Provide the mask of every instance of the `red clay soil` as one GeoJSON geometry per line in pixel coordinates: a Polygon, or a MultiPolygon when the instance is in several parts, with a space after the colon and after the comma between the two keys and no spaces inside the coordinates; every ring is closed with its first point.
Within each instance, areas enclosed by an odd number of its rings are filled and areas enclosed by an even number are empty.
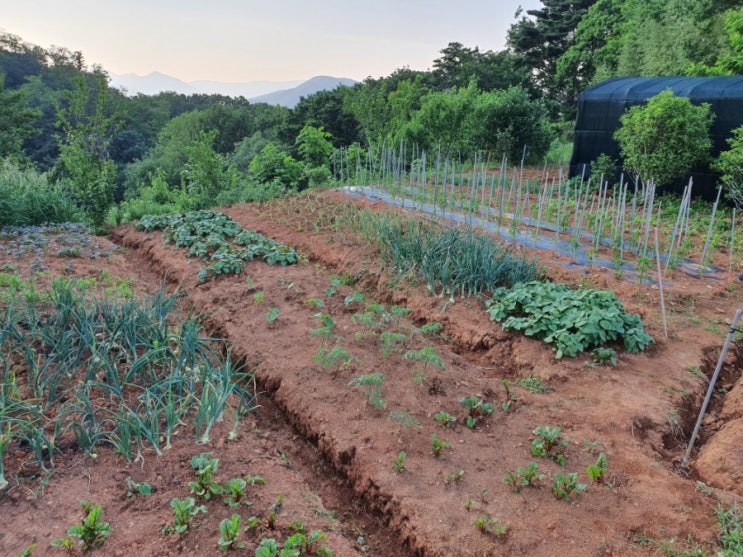
{"type": "MultiPolygon", "coordinates": [[[[285,498],[275,531],[252,531],[244,536],[246,548],[233,553],[252,555],[260,537],[286,538],[293,519],[329,534],[326,544],[336,556],[373,555],[382,557],[519,555],[540,556],[654,555],[657,547],[639,542],[693,539],[703,547],[714,547],[717,531],[713,512],[719,501],[729,506],[743,495],[739,466],[732,462],[723,471],[698,470],[695,459],[683,472],[679,465],[705,389],[730,319],[742,300],[734,275],[717,282],[674,273],[666,292],[669,338],[664,339],[657,288],[617,281],[609,270],[567,270],[549,254],[537,253],[553,281],[615,290],[629,311],[639,313],[656,343],[644,354],[620,353],[616,367],[595,366],[588,355],[556,361],[548,345],[504,331],[485,314],[483,299],[438,299],[420,285],[388,275],[378,255],[351,233],[313,227],[320,215],[339,213],[349,202],[380,211],[388,208],[328,190],[297,201],[233,206],[223,211],[242,225],[293,247],[307,260],[296,266],[272,267],[258,261],[248,263],[241,274],[198,283],[199,263],[165,242],[161,233],[144,233],[125,225],[111,232],[113,241],[126,249],[119,256],[94,262],[87,273],[114,272],[133,278],[142,290],[155,291],[163,277],[204,319],[211,334],[234,342],[235,354],[255,363],[260,409],[241,423],[237,441],[227,440],[227,428],[214,434],[210,445],[195,445],[192,434],[185,430],[171,451],[130,464],[103,447],[95,460],[78,452],[59,456],[54,473],[44,480],[20,449],[6,464],[12,485],[1,494],[0,555],[15,555],[32,542],[39,543],[34,555],[63,554],[47,545],[80,518],[79,499],[100,503],[113,530],[100,555],[216,555],[219,522],[234,510],[212,500],[198,530],[181,537],[162,535],[161,528],[172,520],[171,498],[187,496],[191,456],[209,450],[220,460],[219,481],[247,473],[263,475],[267,484],[250,489],[251,506],[238,511],[244,517],[263,516],[281,493],[285,498]],[[410,338],[401,349],[384,357],[378,339],[352,318],[372,302],[409,307],[413,312],[394,327],[410,338]],[[560,426],[565,440],[565,466],[532,456],[530,446],[537,426],[560,426]],[[508,472],[535,461],[546,478],[516,493],[502,481],[508,472]],[[465,410],[459,399],[473,395],[493,403],[496,409],[473,429],[464,426],[465,410]],[[576,471],[587,490],[564,501],[550,492],[554,476],[576,471]],[[381,391],[385,407],[377,408],[364,388],[348,385],[354,378],[379,372],[384,374],[381,391]],[[354,358],[345,365],[321,366],[314,357],[323,345],[344,347],[354,358]],[[404,352],[434,345],[446,369],[402,358],[404,352]],[[604,483],[589,483],[585,469],[604,451],[609,467],[604,483]],[[157,489],[151,497],[126,498],[125,478],[150,482],[157,489]],[[309,332],[319,327],[318,311],[333,317],[337,336],[328,342],[309,332]],[[539,395],[514,385],[520,379],[533,376],[543,379],[550,391],[539,395]],[[431,321],[444,324],[442,337],[428,338],[411,332],[431,321]],[[503,412],[504,379],[509,381],[516,400],[503,412]],[[431,454],[433,434],[449,443],[438,458],[431,454]],[[448,429],[433,417],[442,410],[459,419],[448,429]],[[326,292],[334,276],[349,279],[331,296],[326,292]],[[356,290],[367,295],[364,304],[344,302],[356,290]],[[480,519],[497,519],[488,533],[474,524],[480,519]],[[405,451],[404,472],[392,466],[400,451],[405,451]],[[265,312],[278,307],[279,317],[269,324],[265,312]],[[323,307],[312,307],[311,299],[323,300],[323,307]],[[709,489],[697,489],[701,478],[709,489]]],[[[716,396],[700,442],[710,446],[712,433],[735,423],[738,408],[716,396]]],[[[732,394],[740,370],[734,349],[721,384],[732,394]]],[[[742,457],[739,443],[710,460],[718,462],[742,457]]]]}

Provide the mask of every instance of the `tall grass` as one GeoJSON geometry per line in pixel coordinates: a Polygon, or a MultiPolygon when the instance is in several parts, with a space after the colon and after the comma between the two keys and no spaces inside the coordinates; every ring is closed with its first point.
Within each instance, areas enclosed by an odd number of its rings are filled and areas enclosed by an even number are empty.
{"type": "Polygon", "coordinates": [[[5,226],[40,225],[49,223],[72,222],[78,222],[82,220],[82,215],[62,187],[48,181],[46,174],[41,174],[33,169],[24,169],[9,160],[0,161],[0,227],[5,226]]]}

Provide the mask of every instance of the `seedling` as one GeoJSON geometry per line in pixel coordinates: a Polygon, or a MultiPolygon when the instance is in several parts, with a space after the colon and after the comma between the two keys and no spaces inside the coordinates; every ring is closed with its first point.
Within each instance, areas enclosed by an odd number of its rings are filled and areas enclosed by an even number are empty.
{"type": "Polygon", "coordinates": [[[224,502],[233,507],[237,507],[242,503],[249,506],[253,503],[246,499],[246,491],[245,491],[247,484],[246,480],[242,478],[235,478],[227,481],[223,488],[223,491],[226,495],[224,502]]]}
{"type": "Polygon", "coordinates": [[[586,490],[586,485],[578,482],[578,472],[573,472],[566,475],[560,473],[556,474],[552,487],[552,492],[556,498],[560,498],[568,502],[572,493],[578,494],[586,490]]]}
{"type": "Polygon", "coordinates": [[[414,426],[416,427],[420,427],[420,423],[415,417],[404,411],[394,411],[390,413],[389,418],[391,420],[399,423],[404,426],[406,430],[414,426]]]}
{"type": "Polygon", "coordinates": [[[567,445],[567,441],[561,438],[561,429],[557,427],[539,426],[532,432],[538,437],[531,442],[531,451],[533,455],[542,458],[548,457],[562,466],[565,466],[565,458],[563,453],[559,453],[554,449],[567,445]]]}
{"type": "Polygon", "coordinates": [[[267,527],[272,530],[275,528],[275,522],[277,515],[282,511],[284,498],[283,494],[279,494],[276,503],[272,504],[269,508],[269,514],[267,518],[267,527]]]}
{"type": "Polygon", "coordinates": [[[218,459],[214,459],[210,458],[212,453],[208,452],[193,456],[190,463],[196,474],[197,478],[197,482],[189,482],[189,487],[192,493],[199,498],[206,500],[210,500],[213,495],[219,495],[223,493],[223,488],[211,478],[218,468],[218,459]]]}
{"type": "Polygon", "coordinates": [[[319,336],[323,338],[323,346],[325,341],[334,338],[333,330],[335,323],[330,315],[323,313],[318,313],[313,316],[314,317],[321,320],[322,326],[316,329],[312,329],[309,334],[312,336],[319,336]]]}
{"type": "Polygon", "coordinates": [[[126,478],[127,490],[127,497],[129,498],[138,495],[143,496],[147,496],[151,495],[153,490],[151,485],[147,482],[139,483],[135,482],[129,477],[126,478]]]}
{"type": "Polygon", "coordinates": [[[362,293],[358,291],[354,291],[353,295],[346,296],[343,303],[347,306],[353,303],[357,303],[359,304],[363,303],[367,300],[366,296],[362,293]]]}
{"type": "Polygon", "coordinates": [[[83,501],[80,504],[85,514],[80,524],[74,525],[69,528],[67,534],[68,538],[54,540],[51,545],[55,547],[59,547],[70,550],[75,549],[71,538],[78,538],[78,544],[81,548],[83,552],[87,552],[98,546],[102,546],[111,532],[109,523],[101,521],[102,515],[102,508],[98,505],[95,506],[91,503],[83,501]]]}
{"type": "Polygon", "coordinates": [[[536,376],[532,376],[521,379],[516,382],[517,385],[533,393],[539,394],[543,394],[549,392],[549,389],[541,378],[536,376]]]}
{"type": "Polygon", "coordinates": [[[495,517],[490,517],[485,514],[474,520],[475,527],[485,534],[494,535],[496,538],[500,538],[506,535],[507,531],[507,527],[498,523],[498,519],[495,517]]]}
{"type": "Polygon", "coordinates": [[[430,345],[416,351],[413,350],[407,351],[402,358],[424,363],[423,373],[424,373],[429,365],[445,370],[445,366],[440,356],[438,355],[434,346],[430,345]]]}
{"type": "Polygon", "coordinates": [[[494,408],[492,403],[486,403],[481,399],[473,395],[461,398],[459,400],[466,408],[469,414],[466,420],[467,427],[472,428],[476,427],[477,423],[485,417],[493,412],[494,408]]]}
{"type": "Polygon", "coordinates": [[[601,483],[603,481],[608,465],[607,459],[605,453],[601,452],[598,457],[596,463],[587,467],[586,472],[589,478],[593,481],[597,483],[601,483]]]}
{"type": "Polygon", "coordinates": [[[433,418],[444,426],[444,427],[449,428],[453,427],[457,420],[455,416],[451,415],[444,411],[439,411],[433,418]]]}
{"type": "Polygon", "coordinates": [[[591,352],[592,356],[593,362],[599,365],[606,366],[617,366],[617,354],[615,350],[610,348],[601,347],[597,347],[591,352]]]}
{"type": "Polygon", "coordinates": [[[236,540],[240,532],[240,516],[237,514],[233,514],[231,518],[227,518],[221,521],[220,526],[220,532],[221,536],[218,541],[218,546],[221,552],[225,552],[231,549],[240,549],[245,547],[245,544],[236,540]]]}
{"type": "Polygon", "coordinates": [[[395,470],[399,473],[405,472],[406,468],[405,462],[406,456],[406,451],[400,451],[393,461],[393,466],[395,470]]]}
{"type": "Polygon", "coordinates": [[[408,316],[412,311],[410,308],[394,305],[390,308],[390,312],[395,318],[395,327],[399,329],[401,319],[408,316]]]}
{"type": "Polygon", "coordinates": [[[450,443],[447,441],[438,437],[436,433],[433,433],[431,437],[431,452],[436,458],[443,459],[443,451],[450,446],[450,443]]]}
{"type": "Polygon", "coordinates": [[[519,467],[517,471],[509,470],[503,480],[504,483],[511,486],[514,493],[519,493],[522,487],[533,486],[535,485],[535,481],[542,480],[546,477],[545,474],[539,473],[537,464],[535,462],[531,462],[527,467],[519,467]]]}
{"type": "Polygon", "coordinates": [[[171,526],[167,526],[163,529],[163,533],[168,534],[176,533],[180,535],[185,533],[191,529],[194,517],[199,513],[207,513],[207,508],[203,505],[196,506],[196,501],[192,496],[182,500],[176,497],[171,500],[171,507],[174,512],[174,524],[171,526]]]}
{"type": "Polygon", "coordinates": [[[393,351],[397,350],[398,346],[407,340],[407,336],[404,334],[391,331],[384,331],[379,335],[380,343],[380,350],[384,358],[387,358],[393,351]]]}
{"type": "Polygon", "coordinates": [[[265,480],[263,477],[256,475],[247,474],[244,478],[244,479],[248,485],[252,486],[259,485],[265,485],[265,480]]]}
{"type": "Polygon", "coordinates": [[[325,369],[336,367],[338,372],[342,369],[348,369],[355,357],[344,348],[340,346],[334,346],[329,352],[323,345],[318,352],[312,356],[315,362],[325,369]]]}
{"type": "Polygon", "coordinates": [[[443,324],[436,322],[433,322],[422,325],[419,330],[424,336],[433,337],[440,336],[440,333],[443,329],[443,324]]]}
{"type": "Polygon", "coordinates": [[[445,474],[445,484],[459,483],[463,479],[464,475],[464,470],[460,470],[451,472],[445,474]]]}
{"type": "Polygon", "coordinates": [[[270,324],[274,323],[278,318],[280,314],[280,312],[279,308],[275,307],[271,307],[267,312],[265,317],[267,322],[270,324]]]}
{"type": "Polygon", "coordinates": [[[386,408],[386,402],[384,399],[381,386],[384,378],[384,374],[379,372],[362,375],[349,382],[348,385],[358,388],[365,387],[368,402],[376,409],[382,409],[386,408]]]}
{"type": "Polygon", "coordinates": [[[306,300],[305,299],[304,304],[314,308],[320,308],[324,306],[324,302],[321,299],[317,298],[310,298],[306,300]]]}
{"type": "Polygon", "coordinates": [[[253,295],[253,300],[257,303],[261,303],[265,300],[265,295],[263,291],[256,291],[253,295]]]}
{"type": "Polygon", "coordinates": [[[502,383],[504,387],[506,396],[504,401],[501,405],[502,411],[507,412],[512,404],[512,403],[516,402],[516,398],[510,389],[509,384],[510,386],[508,379],[503,379],[502,383]]]}

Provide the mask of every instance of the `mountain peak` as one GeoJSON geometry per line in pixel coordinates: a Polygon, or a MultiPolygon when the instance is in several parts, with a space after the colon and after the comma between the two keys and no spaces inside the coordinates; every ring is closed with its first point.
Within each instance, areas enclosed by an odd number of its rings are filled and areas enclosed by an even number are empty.
{"type": "Polygon", "coordinates": [[[352,86],[356,84],[356,80],[326,76],[316,76],[304,81],[272,82],[268,81],[238,82],[197,81],[185,82],[156,70],[144,76],[132,73],[124,74],[110,74],[111,86],[124,90],[129,95],[143,94],[152,95],[167,91],[188,95],[199,94],[216,94],[234,97],[244,97],[253,102],[260,102],[292,108],[298,103],[301,97],[306,97],[321,91],[334,89],[341,85],[352,86]]]}

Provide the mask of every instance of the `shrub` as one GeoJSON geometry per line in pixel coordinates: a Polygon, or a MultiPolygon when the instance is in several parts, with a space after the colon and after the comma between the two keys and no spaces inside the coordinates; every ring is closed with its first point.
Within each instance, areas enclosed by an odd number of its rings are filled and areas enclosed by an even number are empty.
{"type": "Polygon", "coordinates": [[[619,144],[625,168],[637,176],[644,182],[653,179],[660,185],[666,185],[674,179],[681,177],[692,169],[695,165],[703,163],[707,160],[711,148],[710,129],[713,118],[709,104],[705,103],[695,107],[687,98],[676,97],[671,91],[667,90],[653,97],[644,105],[631,107],[621,118],[621,127],[613,134],[619,144]]]}
{"type": "Polygon", "coordinates": [[[714,162],[712,166],[713,170],[721,174],[720,180],[724,186],[727,197],[739,208],[743,205],[743,126],[733,129],[733,136],[727,140],[730,147],[728,150],[721,152],[719,156],[714,162]]]}

